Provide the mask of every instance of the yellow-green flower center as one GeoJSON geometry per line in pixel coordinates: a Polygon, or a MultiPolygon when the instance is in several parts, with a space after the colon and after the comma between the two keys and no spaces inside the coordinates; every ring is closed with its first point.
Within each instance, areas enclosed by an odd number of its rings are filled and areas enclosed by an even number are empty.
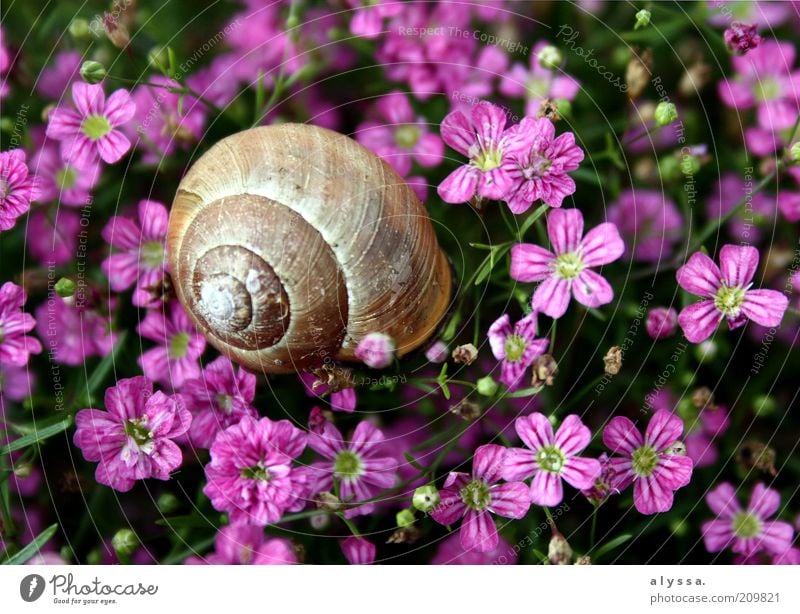
{"type": "Polygon", "coordinates": [[[151,268],[156,268],[162,264],[164,259],[164,245],[159,241],[150,241],[143,244],[140,251],[142,260],[147,267],[151,268]]]}
{"type": "Polygon", "coordinates": [[[506,360],[513,362],[520,360],[523,356],[527,346],[527,342],[519,335],[512,334],[507,337],[505,344],[505,352],[506,360]]]}
{"type": "Polygon", "coordinates": [[[718,289],[714,298],[714,304],[717,310],[729,317],[735,317],[739,315],[742,305],[744,301],[746,292],[744,288],[738,287],[729,287],[724,285],[718,289]]]}
{"type": "Polygon", "coordinates": [[[746,538],[750,538],[758,536],[761,531],[761,523],[759,519],[751,513],[742,511],[735,514],[732,520],[732,528],[733,532],[737,537],[746,538]]]}
{"type": "Polygon", "coordinates": [[[77,171],[69,166],[66,166],[55,173],[55,182],[61,190],[70,189],[75,185],[77,178],[77,171]]]}
{"type": "Polygon", "coordinates": [[[659,456],[656,450],[650,444],[645,444],[634,451],[631,458],[633,471],[640,477],[648,477],[653,473],[657,466],[659,456]]]}
{"type": "Polygon", "coordinates": [[[473,165],[484,172],[493,170],[501,166],[502,160],[502,153],[500,149],[496,148],[492,148],[486,149],[481,147],[477,154],[472,159],[473,165]]]}
{"type": "Polygon", "coordinates": [[[222,411],[226,413],[230,413],[232,406],[232,396],[224,393],[219,393],[216,397],[217,405],[222,411]]]}
{"type": "Polygon", "coordinates": [[[271,479],[271,475],[268,469],[260,461],[256,466],[245,468],[240,471],[241,477],[248,479],[260,481],[268,481],[271,479]]]}
{"type": "Polygon", "coordinates": [[[352,481],[359,477],[363,472],[363,464],[359,456],[353,452],[348,450],[343,450],[336,455],[334,462],[334,472],[337,477],[344,481],[352,481]]]}
{"type": "Polygon", "coordinates": [[[486,482],[476,479],[470,482],[460,490],[460,495],[463,503],[469,508],[476,511],[480,511],[488,507],[491,501],[491,495],[489,486],[486,482]]]}
{"type": "Polygon", "coordinates": [[[395,141],[398,146],[404,149],[411,149],[417,144],[421,136],[420,129],[414,125],[405,125],[397,128],[395,132],[395,141]]]}
{"type": "Polygon", "coordinates": [[[576,279],[584,269],[584,264],[580,255],[576,252],[569,252],[557,255],[555,262],[555,272],[557,276],[563,279],[568,280],[576,279]]]}
{"type": "Polygon", "coordinates": [[[540,469],[553,473],[560,473],[566,461],[566,457],[560,449],[555,446],[549,445],[551,446],[545,446],[539,450],[536,456],[537,463],[540,469]]]}
{"type": "Polygon", "coordinates": [[[179,332],[172,336],[169,341],[168,352],[169,359],[179,359],[184,357],[187,352],[190,339],[190,336],[188,332],[179,332]]]}
{"type": "Polygon", "coordinates": [[[152,432],[149,430],[146,417],[128,419],[129,420],[125,423],[124,428],[126,434],[133,439],[137,446],[141,447],[150,442],[153,436],[152,432]]]}
{"type": "Polygon", "coordinates": [[[94,141],[101,138],[110,132],[112,128],[107,118],[101,115],[88,115],[83,121],[81,127],[84,134],[90,139],[94,141]]]}

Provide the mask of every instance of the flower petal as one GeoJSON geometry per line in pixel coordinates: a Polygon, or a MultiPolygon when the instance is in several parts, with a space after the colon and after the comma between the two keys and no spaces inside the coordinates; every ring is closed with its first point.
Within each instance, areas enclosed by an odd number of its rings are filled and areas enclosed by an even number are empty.
{"type": "Polygon", "coordinates": [[[583,233],[583,216],[579,209],[555,209],[550,212],[547,219],[547,228],[549,237],[555,253],[559,254],[573,252],[577,250],[580,244],[583,233]]]}
{"type": "Polygon", "coordinates": [[[556,256],[551,252],[537,245],[524,243],[513,246],[511,250],[511,256],[510,275],[512,279],[523,282],[532,282],[544,280],[551,275],[551,266],[556,256]]]}
{"type": "Polygon", "coordinates": [[[641,434],[632,421],[626,417],[622,416],[618,416],[610,420],[603,432],[603,442],[612,452],[625,454],[627,456],[632,455],[633,451],[643,445],[644,441],[641,434]]]}
{"type": "Polygon", "coordinates": [[[527,514],[531,503],[528,486],[520,481],[515,481],[497,485],[491,488],[491,501],[489,509],[496,514],[508,518],[521,519],[527,514]]]}
{"type": "Polygon", "coordinates": [[[573,456],[586,448],[591,440],[591,432],[589,428],[583,424],[579,416],[572,414],[565,418],[555,435],[554,441],[557,447],[567,456],[573,456]]]}
{"type": "Polygon", "coordinates": [[[595,308],[610,303],[614,298],[613,290],[605,278],[594,271],[588,269],[581,272],[577,279],[572,283],[572,292],[577,302],[591,308],[595,308]]]}
{"type": "Polygon", "coordinates": [[[648,425],[645,432],[645,442],[653,446],[657,452],[661,452],[669,447],[680,437],[683,430],[683,421],[675,414],[667,410],[662,409],[655,412],[648,425]]]}
{"type": "Polygon", "coordinates": [[[696,295],[706,298],[712,298],[721,285],[722,274],[713,260],[701,252],[695,252],[689,259],[686,264],[677,271],[676,278],[679,285],[684,289],[696,295]]]}
{"type": "Polygon", "coordinates": [[[688,340],[693,343],[700,343],[710,337],[716,330],[723,316],[721,312],[717,310],[712,300],[704,300],[698,302],[683,309],[678,316],[678,322],[688,340]]]}
{"type": "Polygon", "coordinates": [[[742,312],[750,319],[763,326],[770,327],[779,327],[789,303],[788,297],[781,292],[767,289],[760,290],[751,290],[746,293],[744,301],[742,305],[742,312]]]}
{"type": "Polygon", "coordinates": [[[563,499],[563,486],[560,475],[549,471],[539,470],[534,477],[530,487],[530,497],[532,502],[537,505],[548,506],[554,506],[559,504],[563,499]]]}
{"type": "Polygon", "coordinates": [[[570,291],[571,285],[569,281],[554,277],[549,277],[538,286],[534,292],[532,300],[532,307],[534,311],[538,311],[555,319],[559,318],[566,313],[570,298],[570,291]]]}
{"type": "Polygon", "coordinates": [[[615,224],[609,223],[603,223],[589,231],[580,243],[583,261],[586,266],[597,266],[607,264],[620,258],[625,250],[625,245],[615,224]]]}
{"type": "Polygon", "coordinates": [[[469,510],[466,515],[462,524],[460,532],[460,538],[462,547],[467,550],[475,550],[479,552],[489,552],[493,550],[497,547],[499,540],[495,523],[488,511],[479,511],[469,510]]]}

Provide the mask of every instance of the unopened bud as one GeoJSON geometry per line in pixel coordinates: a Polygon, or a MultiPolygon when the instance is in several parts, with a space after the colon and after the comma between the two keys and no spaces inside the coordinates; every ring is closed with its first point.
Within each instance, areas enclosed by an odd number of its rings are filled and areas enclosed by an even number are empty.
{"type": "Polygon", "coordinates": [[[452,355],[453,360],[458,364],[471,365],[476,359],[478,355],[478,350],[472,343],[458,346],[453,350],[452,355]]]}
{"type": "Polygon", "coordinates": [[[775,466],[776,456],[776,451],[760,441],[748,441],[739,450],[736,457],[738,463],[742,469],[749,473],[753,468],[773,476],[777,475],[777,470],[775,466]]]}
{"type": "Polygon", "coordinates": [[[555,531],[548,545],[548,559],[551,565],[568,565],[572,563],[573,551],[569,544],[562,534],[555,531]]]}
{"type": "Polygon", "coordinates": [[[469,422],[476,420],[481,416],[481,407],[476,403],[463,399],[450,408],[450,412],[462,419],[469,422]]]}
{"type": "Polygon", "coordinates": [[[531,386],[535,388],[545,386],[552,386],[556,375],[558,374],[558,365],[552,355],[548,354],[544,354],[535,360],[532,370],[532,374],[531,386]]]}
{"type": "Polygon", "coordinates": [[[793,144],[790,150],[790,156],[793,162],[800,163],[800,141],[793,144]]]}
{"type": "Polygon", "coordinates": [[[724,41],[727,47],[733,54],[742,55],[757,47],[761,44],[762,39],[758,33],[758,29],[756,25],[736,21],[732,23],[730,27],[725,30],[723,36],[724,41]]]}
{"type": "Polygon", "coordinates": [[[694,64],[687,69],[679,82],[678,90],[682,97],[688,97],[696,95],[708,84],[711,76],[711,67],[706,63],[699,61],[694,64]]]}
{"type": "Polygon", "coordinates": [[[478,393],[484,396],[491,397],[495,395],[499,387],[496,381],[489,375],[477,380],[476,385],[476,389],[478,393]]]}
{"type": "Polygon", "coordinates": [[[396,523],[399,528],[403,528],[411,526],[415,523],[415,518],[413,510],[409,509],[405,509],[400,511],[396,513],[396,523]]]}
{"type": "Polygon", "coordinates": [[[340,499],[330,492],[322,492],[317,495],[316,502],[318,508],[326,511],[335,512],[341,511],[344,507],[340,499]]]}
{"type": "Polygon", "coordinates": [[[617,375],[621,369],[622,365],[622,360],[623,354],[621,348],[618,346],[612,346],[607,352],[603,359],[604,365],[604,370],[607,375],[617,375]]]}
{"type": "Polygon", "coordinates": [[[30,462],[21,462],[14,465],[13,470],[14,474],[17,478],[24,479],[28,478],[31,474],[33,468],[30,462]]]}
{"type": "Polygon", "coordinates": [[[71,36],[77,40],[84,40],[90,38],[92,34],[87,20],[83,18],[74,18],[70,23],[68,30],[71,36]]]}
{"type": "Polygon", "coordinates": [[[551,45],[547,45],[540,50],[537,55],[540,65],[544,68],[552,70],[559,68],[563,61],[563,57],[559,49],[551,45]]]}
{"type": "Polygon", "coordinates": [[[652,50],[646,49],[640,53],[634,53],[629,62],[627,67],[625,76],[628,96],[632,100],[639,98],[650,82],[653,59],[652,50]]]}
{"type": "Polygon", "coordinates": [[[433,485],[429,484],[417,488],[414,493],[412,499],[412,505],[419,511],[427,513],[434,509],[440,502],[440,495],[438,489],[433,485]]]}
{"type": "Polygon", "coordinates": [[[777,408],[777,403],[773,397],[763,393],[755,398],[753,404],[753,409],[756,416],[761,417],[769,416],[775,412],[777,408]]]}
{"type": "Polygon", "coordinates": [[[113,535],[111,543],[113,548],[116,553],[123,556],[130,556],[139,547],[139,540],[135,533],[129,529],[120,529],[113,535]]]}
{"type": "Polygon", "coordinates": [[[634,29],[639,29],[643,27],[647,27],[650,23],[651,19],[651,12],[645,9],[642,9],[635,14],[636,20],[634,25],[634,29]]]}
{"type": "Polygon", "coordinates": [[[115,17],[109,13],[105,13],[102,19],[102,24],[108,38],[114,46],[120,49],[124,49],[130,42],[130,35],[126,26],[115,17]]]}
{"type": "Polygon", "coordinates": [[[166,514],[174,512],[179,507],[180,503],[177,497],[170,493],[163,493],[158,497],[157,504],[159,511],[166,514]]]}
{"type": "Polygon", "coordinates": [[[447,345],[443,340],[438,340],[424,353],[427,360],[433,363],[443,363],[447,358],[447,345]]]}
{"type": "Polygon", "coordinates": [[[655,109],[654,117],[657,125],[662,126],[666,126],[674,122],[678,117],[677,109],[674,103],[666,102],[660,102],[655,109]]]}
{"type": "Polygon", "coordinates": [[[718,352],[718,346],[716,342],[709,339],[695,346],[694,351],[696,359],[701,363],[713,361],[718,352]]]}
{"type": "Polygon", "coordinates": [[[93,84],[100,83],[105,77],[107,73],[105,67],[99,62],[89,60],[82,63],[80,70],[80,76],[86,83],[93,84]]]}
{"type": "Polygon", "coordinates": [[[422,535],[421,530],[415,526],[411,526],[407,527],[399,528],[393,532],[387,540],[386,544],[412,544],[419,540],[422,535]]]}

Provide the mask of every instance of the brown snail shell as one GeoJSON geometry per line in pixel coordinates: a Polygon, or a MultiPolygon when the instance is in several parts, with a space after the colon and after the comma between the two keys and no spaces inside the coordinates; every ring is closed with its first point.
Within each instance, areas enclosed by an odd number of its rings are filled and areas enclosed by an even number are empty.
{"type": "Polygon", "coordinates": [[[399,357],[421,346],[437,329],[450,303],[452,282],[449,262],[438,244],[428,214],[410,187],[383,161],[349,137],[311,125],[287,124],[245,130],[219,141],[193,165],[179,185],[170,216],[166,249],[177,296],[201,333],[221,352],[246,367],[269,373],[292,372],[334,360],[353,361],[358,342],[370,332],[385,332],[395,340],[399,357]]]}

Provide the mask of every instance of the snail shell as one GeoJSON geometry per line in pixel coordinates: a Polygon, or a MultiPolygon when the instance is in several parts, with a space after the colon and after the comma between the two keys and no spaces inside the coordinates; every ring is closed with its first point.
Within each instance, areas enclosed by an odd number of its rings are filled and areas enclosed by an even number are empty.
{"type": "Polygon", "coordinates": [[[203,155],[181,181],[171,210],[166,249],[177,296],[199,330],[221,352],[246,367],[269,373],[291,372],[334,360],[353,361],[358,342],[370,332],[383,332],[394,338],[400,357],[419,347],[435,332],[450,303],[452,285],[450,265],[437,240],[426,211],[409,186],[388,165],[353,140],[335,132],[310,125],[286,124],[247,130],[225,138],[203,155]]]}

